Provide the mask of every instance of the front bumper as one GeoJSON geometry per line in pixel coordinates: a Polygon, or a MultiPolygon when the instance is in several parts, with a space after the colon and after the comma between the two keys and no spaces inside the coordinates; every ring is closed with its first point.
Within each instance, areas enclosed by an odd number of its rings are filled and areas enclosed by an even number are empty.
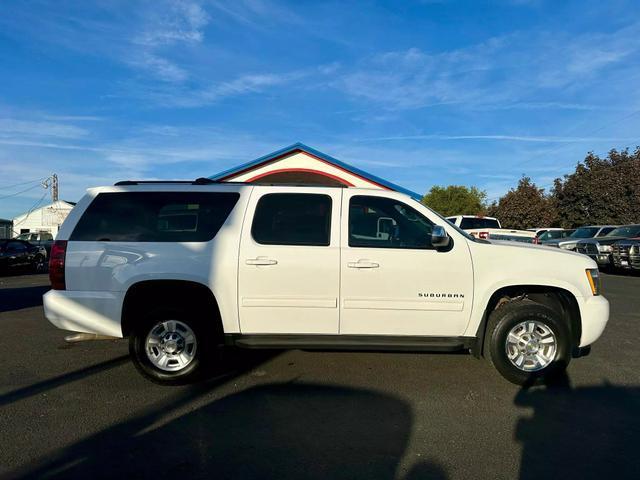
{"type": "Polygon", "coordinates": [[[118,337],[122,337],[121,322],[121,307],[122,303],[119,292],[64,291],[60,290],[50,290],[43,297],[43,305],[46,318],[56,327],[65,330],[118,337]]]}
{"type": "Polygon", "coordinates": [[[589,345],[596,341],[601,335],[605,328],[609,318],[609,302],[603,296],[599,295],[580,299],[578,297],[581,317],[582,331],[579,347],[584,347],[589,345]]]}
{"type": "Polygon", "coordinates": [[[611,265],[611,254],[601,253],[597,253],[599,254],[588,254],[588,256],[592,259],[601,267],[606,267],[610,265],[611,265]]]}

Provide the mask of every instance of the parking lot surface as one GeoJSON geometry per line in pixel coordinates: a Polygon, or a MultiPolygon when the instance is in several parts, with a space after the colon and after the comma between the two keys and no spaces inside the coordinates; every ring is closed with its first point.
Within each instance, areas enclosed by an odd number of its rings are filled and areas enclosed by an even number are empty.
{"type": "Polygon", "coordinates": [[[4,477],[123,478],[299,478],[338,479],[603,478],[640,478],[640,277],[604,275],[604,293],[611,303],[611,320],[603,336],[594,346],[590,356],[572,361],[567,376],[556,385],[522,389],[505,381],[484,362],[463,354],[272,352],[243,351],[230,355],[228,372],[198,385],[162,388],[143,379],[128,360],[126,340],[65,344],[63,333],[44,320],[40,297],[49,288],[46,275],[0,277],[0,475],[4,477]]]}

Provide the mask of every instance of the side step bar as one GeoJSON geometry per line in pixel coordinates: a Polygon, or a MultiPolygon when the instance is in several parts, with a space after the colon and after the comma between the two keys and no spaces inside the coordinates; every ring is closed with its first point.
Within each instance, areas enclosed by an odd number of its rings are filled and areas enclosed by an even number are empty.
{"type": "Polygon", "coordinates": [[[476,338],[470,337],[445,337],[411,336],[354,335],[281,335],[259,334],[226,334],[225,339],[225,344],[244,348],[304,349],[315,350],[400,351],[418,352],[425,351],[457,351],[472,348],[476,338]]]}

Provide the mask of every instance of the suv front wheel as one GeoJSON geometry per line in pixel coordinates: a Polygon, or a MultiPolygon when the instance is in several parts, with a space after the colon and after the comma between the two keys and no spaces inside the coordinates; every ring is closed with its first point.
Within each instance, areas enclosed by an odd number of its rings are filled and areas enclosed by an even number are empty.
{"type": "Polygon", "coordinates": [[[167,385],[175,385],[191,383],[201,378],[205,365],[205,361],[208,351],[209,337],[200,323],[176,309],[165,309],[150,313],[134,330],[129,338],[129,348],[131,357],[136,367],[144,376],[157,383],[167,385]]]}
{"type": "Polygon", "coordinates": [[[570,331],[567,324],[557,312],[547,306],[528,299],[512,301],[494,310],[489,317],[485,347],[485,356],[504,378],[517,385],[530,385],[538,383],[544,378],[549,378],[567,369],[571,356],[570,331]]]}

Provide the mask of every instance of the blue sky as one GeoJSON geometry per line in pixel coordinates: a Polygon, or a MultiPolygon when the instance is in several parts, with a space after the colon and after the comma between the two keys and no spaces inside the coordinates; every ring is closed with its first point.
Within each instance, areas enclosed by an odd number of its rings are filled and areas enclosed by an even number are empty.
{"type": "Polygon", "coordinates": [[[58,173],[62,199],[78,200],[86,188],[130,178],[193,178],[212,174],[299,141],[417,192],[425,192],[434,184],[476,185],[494,199],[515,185],[522,174],[530,175],[541,187],[572,169],[588,150],[598,153],[640,144],[640,24],[637,1],[553,1],[549,0],[334,2],[247,0],[217,1],[6,1],[0,7],[0,217],[10,218],[37,203],[45,191],[28,181],[58,173]]]}

